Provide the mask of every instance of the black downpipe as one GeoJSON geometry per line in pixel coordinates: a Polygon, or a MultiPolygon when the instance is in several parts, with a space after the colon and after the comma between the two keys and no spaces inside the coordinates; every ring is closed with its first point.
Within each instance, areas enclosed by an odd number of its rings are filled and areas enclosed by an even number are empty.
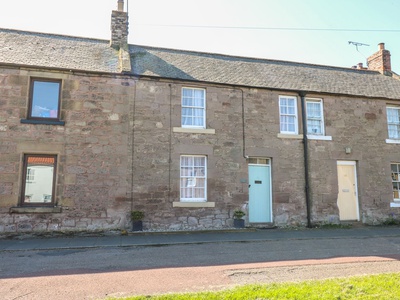
{"type": "Polygon", "coordinates": [[[308,149],[307,127],[306,117],[305,100],[306,93],[302,92],[299,93],[301,100],[302,121],[303,133],[304,156],[305,188],[306,203],[307,217],[307,227],[310,228],[312,227],[311,222],[310,196],[309,181],[309,170],[308,149]]]}
{"type": "Polygon", "coordinates": [[[171,203],[171,173],[172,153],[172,84],[169,84],[169,110],[170,108],[169,115],[169,151],[168,164],[169,162],[168,171],[168,203],[171,203]]]}
{"type": "Polygon", "coordinates": [[[133,194],[134,180],[134,170],[135,166],[134,162],[135,162],[134,158],[135,150],[135,126],[134,126],[136,114],[136,110],[137,92],[137,81],[133,80],[134,84],[134,88],[132,108],[132,120],[133,124],[132,128],[131,147],[131,170],[132,174],[131,175],[131,180],[130,193],[131,193],[130,197],[131,211],[135,210],[134,209],[134,198],[133,194]]]}
{"type": "Polygon", "coordinates": [[[242,137],[243,153],[243,157],[247,159],[248,158],[246,155],[246,144],[245,127],[245,115],[244,98],[244,92],[242,89],[238,88],[241,92],[241,96],[242,114],[242,137]]]}

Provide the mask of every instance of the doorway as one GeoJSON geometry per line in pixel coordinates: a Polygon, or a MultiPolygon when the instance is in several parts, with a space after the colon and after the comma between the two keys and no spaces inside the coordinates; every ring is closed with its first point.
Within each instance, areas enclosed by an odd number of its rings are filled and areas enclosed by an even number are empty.
{"type": "Polygon", "coordinates": [[[272,214],[271,191],[271,172],[270,159],[260,158],[250,158],[248,167],[249,179],[249,223],[272,223],[272,214]]]}
{"type": "Polygon", "coordinates": [[[337,161],[338,187],[338,196],[337,203],[339,210],[339,217],[341,221],[352,221],[356,220],[359,221],[359,215],[358,192],[357,184],[356,161],[337,161]]]}

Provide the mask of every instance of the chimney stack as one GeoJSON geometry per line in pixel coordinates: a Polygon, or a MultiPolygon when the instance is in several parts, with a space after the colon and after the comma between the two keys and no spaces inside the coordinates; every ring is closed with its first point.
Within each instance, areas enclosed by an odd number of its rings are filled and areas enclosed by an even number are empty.
{"type": "Polygon", "coordinates": [[[391,73],[391,68],[390,51],[386,50],[385,51],[385,47],[384,43],[380,43],[379,45],[378,43],[378,52],[374,53],[374,54],[367,58],[368,68],[368,69],[378,71],[385,75],[390,75],[391,73]]]}
{"type": "Polygon", "coordinates": [[[111,18],[111,35],[110,46],[118,50],[122,47],[127,46],[128,42],[128,24],[129,26],[128,17],[128,13],[124,11],[124,0],[118,0],[118,11],[113,10],[111,18]]]}

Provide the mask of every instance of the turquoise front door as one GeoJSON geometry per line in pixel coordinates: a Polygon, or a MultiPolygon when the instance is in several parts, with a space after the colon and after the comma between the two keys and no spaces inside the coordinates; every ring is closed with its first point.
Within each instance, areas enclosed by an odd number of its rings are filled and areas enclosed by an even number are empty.
{"type": "Polygon", "coordinates": [[[271,190],[270,169],[270,165],[249,165],[249,223],[267,223],[272,222],[271,197],[271,190]]]}

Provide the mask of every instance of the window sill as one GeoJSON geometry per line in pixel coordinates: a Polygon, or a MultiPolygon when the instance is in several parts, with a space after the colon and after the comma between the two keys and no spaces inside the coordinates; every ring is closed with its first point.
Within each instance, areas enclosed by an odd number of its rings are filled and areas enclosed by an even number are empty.
{"type": "Polygon", "coordinates": [[[61,207],[11,207],[10,209],[10,213],[19,213],[23,214],[30,213],[61,213],[61,207]]]}
{"type": "Polygon", "coordinates": [[[185,207],[190,208],[188,207],[196,208],[211,207],[215,207],[215,202],[173,202],[173,207],[185,207]]]}
{"type": "Polygon", "coordinates": [[[328,136],[316,135],[307,135],[307,138],[310,140],[327,140],[331,141],[332,140],[332,136],[328,136]]]}
{"type": "Polygon", "coordinates": [[[21,119],[20,122],[24,124],[34,124],[51,125],[59,125],[63,126],[65,125],[65,121],[53,120],[35,120],[25,119],[21,119]]]}
{"type": "Polygon", "coordinates": [[[400,144],[400,139],[386,139],[386,143],[389,144],[400,144]]]}
{"type": "Polygon", "coordinates": [[[400,207],[400,202],[391,202],[390,205],[390,207],[400,207]]]}
{"type": "Polygon", "coordinates": [[[290,134],[282,133],[278,133],[277,137],[279,138],[292,139],[303,139],[303,135],[301,134],[290,134]]]}
{"type": "Polygon", "coordinates": [[[204,134],[215,134],[215,129],[203,129],[191,128],[177,127],[173,127],[173,132],[180,133],[187,133],[204,134]]]}

